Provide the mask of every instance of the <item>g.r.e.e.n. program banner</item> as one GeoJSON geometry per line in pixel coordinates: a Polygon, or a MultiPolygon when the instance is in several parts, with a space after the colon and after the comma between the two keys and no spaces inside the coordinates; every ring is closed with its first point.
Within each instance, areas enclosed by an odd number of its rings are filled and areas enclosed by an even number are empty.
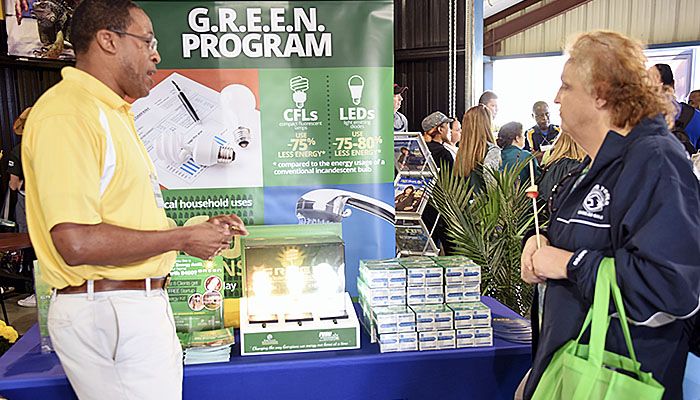
{"type": "Polygon", "coordinates": [[[163,191],[167,213],[179,226],[196,216],[235,212],[248,224],[295,224],[341,222],[346,246],[346,287],[353,296],[357,294],[355,281],[359,260],[393,257],[395,245],[393,218],[393,89],[393,1],[309,1],[205,2],[139,2],[152,20],[161,59],[150,96],[136,101],[133,108],[138,132],[155,164],[163,191]]]}

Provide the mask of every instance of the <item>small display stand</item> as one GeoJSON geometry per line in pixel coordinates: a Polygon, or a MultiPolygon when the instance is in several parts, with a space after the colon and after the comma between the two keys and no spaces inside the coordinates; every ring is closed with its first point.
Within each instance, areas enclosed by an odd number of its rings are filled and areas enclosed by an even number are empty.
{"type": "Polygon", "coordinates": [[[241,322],[241,355],[289,353],[360,348],[359,323],[349,295],[345,291],[344,244],[339,235],[313,235],[315,227],[307,227],[304,234],[300,234],[297,225],[293,236],[280,236],[275,233],[284,234],[285,226],[261,226],[251,233],[251,237],[244,240],[244,261],[245,265],[244,294],[240,304],[241,322]]]}
{"type": "Polygon", "coordinates": [[[396,252],[398,256],[412,256],[417,255],[436,256],[439,251],[432,238],[433,227],[426,226],[421,217],[429,199],[432,182],[438,170],[425,142],[420,133],[395,133],[394,140],[394,151],[395,169],[397,173],[394,183],[395,194],[396,226],[396,252]]]}

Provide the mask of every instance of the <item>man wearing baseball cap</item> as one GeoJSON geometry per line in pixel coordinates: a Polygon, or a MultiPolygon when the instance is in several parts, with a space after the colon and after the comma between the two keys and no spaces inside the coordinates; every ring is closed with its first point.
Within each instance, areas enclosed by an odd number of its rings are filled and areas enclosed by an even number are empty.
{"type": "MultiPolygon", "coordinates": [[[[423,132],[423,136],[433,159],[438,168],[446,168],[451,171],[454,164],[454,159],[448,149],[442,144],[449,140],[450,124],[454,119],[448,117],[440,111],[435,111],[423,119],[421,125],[423,132]]],[[[422,218],[429,230],[433,230],[432,238],[436,243],[436,245],[445,249],[446,254],[450,254],[450,247],[447,236],[446,227],[442,219],[438,219],[438,211],[429,204],[423,211],[422,218]]]]}
{"type": "Polygon", "coordinates": [[[448,117],[440,111],[436,111],[424,118],[421,124],[424,135],[423,135],[429,150],[438,168],[444,164],[451,169],[453,165],[454,160],[448,149],[444,147],[443,142],[449,141],[449,133],[450,129],[449,124],[454,120],[448,117]]]}
{"type": "Polygon", "coordinates": [[[398,111],[402,104],[403,99],[404,101],[403,95],[408,89],[408,87],[397,85],[399,84],[394,84],[394,132],[406,132],[408,129],[408,123],[407,119],[403,114],[398,111]]]}

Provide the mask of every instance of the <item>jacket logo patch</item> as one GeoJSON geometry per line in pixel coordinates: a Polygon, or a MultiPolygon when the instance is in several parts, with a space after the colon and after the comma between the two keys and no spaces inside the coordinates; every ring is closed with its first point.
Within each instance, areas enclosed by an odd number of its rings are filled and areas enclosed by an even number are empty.
{"type": "Polygon", "coordinates": [[[586,211],[590,213],[600,213],[605,207],[609,205],[610,201],[610,195],[608,190],[603,186],[597,183],[591,190],[584,200],[583,202],[583,206],[586,211]]]}

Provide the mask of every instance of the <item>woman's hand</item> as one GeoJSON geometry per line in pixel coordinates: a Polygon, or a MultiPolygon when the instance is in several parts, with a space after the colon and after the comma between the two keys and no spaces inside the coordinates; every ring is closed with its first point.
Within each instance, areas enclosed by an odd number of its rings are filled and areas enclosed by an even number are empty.
{"type": "MultiPolygon", "coordinates": [[[[526,241],[521,257],[521,278],[524,282],[532,284],[541,283],[544,281],[543,277],[538,276],[535,272],[533,261],[533,256],[537,250],[537,237],[535,234],[526,241]]],[[[541,245],[544,246],[549,246],[549,242],[547,238],[539,234],[541,245]]]]}
{"type": "Polygon", "coordinates": [[[534,269],[534,274],[538,277],[546,279],[567,279],[567,265],[573,253],[568,251],[551,246],[544,246],[535,251],[532,257],[532,261],[534,269]]]}

